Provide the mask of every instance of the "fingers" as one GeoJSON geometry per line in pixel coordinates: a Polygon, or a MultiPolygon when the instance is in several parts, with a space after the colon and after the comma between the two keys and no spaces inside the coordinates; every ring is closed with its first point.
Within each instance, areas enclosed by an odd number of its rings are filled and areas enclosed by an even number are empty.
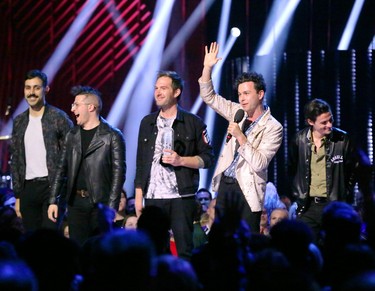
{"type": "Polygon", "coordinates": [[[212,42],[210,45],[210,53],[218,53],[219,47],[219,46],[216,42],[212,42]]]}
{"type": "Polygon", "coordinates": [[[56,221],[57,215],[58,217],[57,210],[55,209],[50,209],[52,208],[48,209],[48,217],[51,221],[56,222],[56,221]]]}
{"type": "Polygon", "coordinates": [[[205,54],[214,53],[212,54],[217,54],[219,50],[219,44],[215,43],[217,42],[212,42],[210,45],[209,50],[207,45],[206,47],[205,45],[205,54]]]}

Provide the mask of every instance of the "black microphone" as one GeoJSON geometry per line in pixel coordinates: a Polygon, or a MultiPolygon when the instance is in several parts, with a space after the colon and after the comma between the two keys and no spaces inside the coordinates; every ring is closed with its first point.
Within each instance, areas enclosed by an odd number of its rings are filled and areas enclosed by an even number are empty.
{"type": "MultiPolygon", "coordinates": [[[[234,122],[237,123],[238,123],[243,119],[244,115],[244,110],[240,109],[236,112],[236,113],[234,117],[234,122]]],[[[232,137],[233,136],[229,133],[228,132],[226,139],[226,143],[230,142],[229,141],[232,137]]]]}

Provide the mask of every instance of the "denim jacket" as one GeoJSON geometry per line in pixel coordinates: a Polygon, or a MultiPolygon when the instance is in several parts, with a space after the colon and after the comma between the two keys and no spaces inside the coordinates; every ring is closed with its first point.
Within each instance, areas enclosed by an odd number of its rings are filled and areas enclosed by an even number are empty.
{"type": "MultiPolygon", "coordinates": [[[[204,168],[208,168],[213,164],[214,158],[213,151],[208,139],[206,130],[206,126],[202,120],[197,116],[186,111],[178,106],[178,112],[172,127],[174,130],[174,150],[181,156],[194,156],[198,155],[204,162],[204,168]]],[[[144,196],[147,192],[155,147],[155,144],[158,131],[157,126],[157,118],[160,112],[155,112],[144,117],[140,125],[138,140],[137,161],[137,165],[135,183],[135,188],[142,188],[144,196]]],[[[199,169],[194,169],[180,166],[182,167],[174,167],[176,176],[179,194],[182,196],[186,195],[193,194],[198,190],[199,182],[199,169]]]]}

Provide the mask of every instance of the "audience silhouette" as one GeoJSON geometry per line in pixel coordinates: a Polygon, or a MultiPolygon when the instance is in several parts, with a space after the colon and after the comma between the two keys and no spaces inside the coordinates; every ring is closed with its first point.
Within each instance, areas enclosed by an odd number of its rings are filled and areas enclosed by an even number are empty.
{"type": "Polygon", "coordinates": [[[161,208],[154,206],[146,206],[139,217],[137,228],[129,229],[114,227],[115,213],[104,205],[98,204],[99,216],[97,235],[92,237],[81,246],[63,235],[60,230],[42,229],[25,233],[22,223],[11,206],[0,207],[0,290],[29,290],[33,291],[54,290],[82,291],[117,290],[183,290],[201,291],[210,290],[295,290],[328,291],[374,290],[375,254],[372,243],[363,234],[364,222],[357,209],[344,202],[332,202],[324,209],[322,217],[322,229],[319,240],[316,245],[311,230],[305,222],[286,218],[279,221],[270,228],[269,235],[251,233],[250,229],[235,210],[229,210],[223,215],[213,207],[207,241],[195,249],[190,261],[171,254],[170,247],[170,221],[161,208]]]}

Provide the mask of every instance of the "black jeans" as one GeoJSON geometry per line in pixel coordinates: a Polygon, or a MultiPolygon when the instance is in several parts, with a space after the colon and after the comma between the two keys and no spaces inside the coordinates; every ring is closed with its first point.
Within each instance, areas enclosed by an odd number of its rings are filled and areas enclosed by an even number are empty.
{"type": "Polygon", "coordinates": [[[250,231],[254,233],[260,233],[260,223],[261,211],[252,212],[238,183],[236,182],[229,182],[222,179],[219,188],[216,203],[216,215],[220,216],[231,215],[240,215],[238,216],[247,223],[250,228],[250,231]]]}
{"type": "Polygon", "coordinates": [[[322,223],[322,216],[324,208],[329,204],[329,201],[328,201],[321,203],[315,203],[313,199],[310,199],[309,205],[304,213],[297,217],[298,220],[302,221],[308,225],[312,231],[313,232],[314,240],[315,242],[319,242],[322,223]]]}
{"type": "Polygon", "coordinates": [[[69,235],[71,239],[75,240],[78,244],[83,245],[87,239],[97,234],[98,230],[98,210],[91,201],[89,197],[84,198],[78,195],[75,195],[68,205],[68,209],[67,218],[69,229],[69,235]]]}
{"type": "Polygon", "coordinates": [[[51,221],[48,217],[48,208],[49,204],[48,201],[50,193],[50,186],[48,180],[42,181],[30,181],[26,180],[24,189],[20,195],[20,210],[22,217],[23,224],[26,231],[33,231],[37,229],[42,228],[57,229],[57,224],[51,221]]]}
{"type": "Polygon", "coordinates": [[[185,259],[190,260],[193,247],[193,229],[194,215],[196,208],[195,195],[190,197],[171,199],[145,199],[145,206],[156,206],[162,209],[169,215],[171,223],[171,228],[173,232],[174,238],[176,245],[178,256],[185,259]]]}

